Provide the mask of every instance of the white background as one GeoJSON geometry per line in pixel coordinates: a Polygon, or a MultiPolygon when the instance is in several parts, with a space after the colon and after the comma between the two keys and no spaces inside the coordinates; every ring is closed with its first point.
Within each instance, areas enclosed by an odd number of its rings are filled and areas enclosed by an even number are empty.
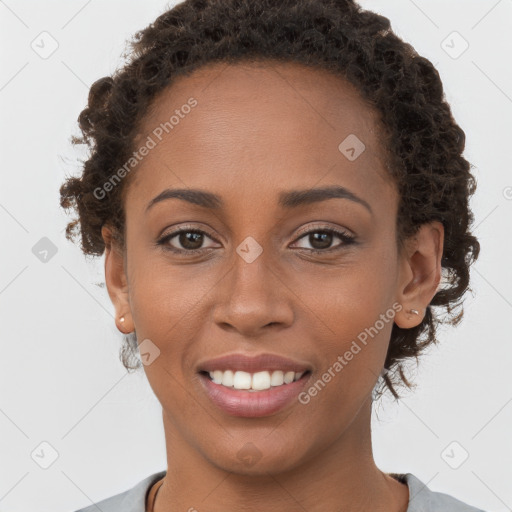
{"type": "MultiPolygon", "coordinates": [[[[66,174],[77,172],[80,150],[71,147],[69,136],[78,133],[76,118],[85,105],[89,86],[97,79],[112,72],[120,63],[125,41],[167,8],[164,1],[0,1],[0,152],[1,158],[0,227],[3,239],[0,280],[1,345],[0,398],[0,512],[38,511],[69,512],[124,491],[151,473],[167,468],[160,408],[142,371],[128,376],[117,356],[122,335],[114,327],[113,310],[103,283],[103,258],[86,261],[79,249],[63,237],[68,219],[59,207],[59,188],[66,174]],[[43,30],[51,34],[60,46],[48,59],[42,59],[30,46],[43,30]],[[30,456],[46,440],[58,453],[58,459],[47,469],[42,469],[30,456]],[[56,245],[57,252],[46,264],[37,259],[31,249],[44,236],[56,245]]],[[[512,280],[511,259],[512,180],[510,144],[512,111],[512,72],[510,68],[512,0],[414,0],[363,0],[360,5],[389,17],[396,32],[439,69],[455,118],[467,134],[465,157],[473,164],[479,187],[471,205],[475,213],[475,230],[483,249],[472,273],[474,296],[468,293],[463,324],[440,332],[441,343],[422,359],[416,375],[417,389],[398,404],[383,400],[374,419],[374,452],[378,466],[386,472],[412,472],[433,490],[445,492],[487,511],[512,511],[512,445],[511,436],[512,414],[511,355],[512,280]],[[455,60],[440,45],[455,30],[469,43],[469,48],[455,60]],[[465,449],[470,457],[457,469],[452,469],[440,455],[453,440],[458,443],[450,454],[455,460],[465,449]]],[[[460,38],[450,45],[460,49],[460,38]]]]}

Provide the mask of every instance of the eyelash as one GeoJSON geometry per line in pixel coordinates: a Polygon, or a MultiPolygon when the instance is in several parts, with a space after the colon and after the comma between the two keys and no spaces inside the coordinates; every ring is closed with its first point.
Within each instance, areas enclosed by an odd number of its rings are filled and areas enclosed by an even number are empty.
{"type": "MultiPolygon", "coordinates": [[[[316,227],[309,230],[299,232],[300,236],[295,240],[297,241],[313,233],[327,233],[335,235],[340,238],[343,242],[336,247],[322,250],[318,249],[314,249],[300,248],[314,254],[324,254],[340,250],[345,246],[355,243],[355,237],[346,233],[347,232],[328,227],[316,227]]],[[[185,254],[192,255],[205,252],[205,248],[197,249],[177,249],[167,244],[171,239],[182,233],[193,233],[205,235],[217,242],[211,234],[203,230],[186,226],[163,236],[157,241],[157,245],[162,246],[166,250],[179,254],[185,254]]]]}

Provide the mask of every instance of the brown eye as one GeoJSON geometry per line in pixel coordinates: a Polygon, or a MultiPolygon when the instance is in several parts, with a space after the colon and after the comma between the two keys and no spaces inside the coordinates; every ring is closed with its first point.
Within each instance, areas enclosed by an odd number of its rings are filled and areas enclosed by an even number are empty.
{"type": "Polygon", "coordinates": [[[203,242],[203,234],[197,232],[187,231],[183,231],[177,235],[179,243],[183,248],[191,250],[199,249],[203,242]]]}
{"type": "Polygon", "coordinates": [[[326,253],[340,249],[342,249],[346,246],[355,243],[355,237],[343,231],[339,231],[332,228],[325,228],[321,229],[317,228],[305,232],[298,240],[304,240],[311,245],[311,248],[305,247],[298,247],[316,253],[326,253]],[[332,248],[331,245],[336,238],[342,241],[332,248]]]}
{"type": "Polygon", "coordinates": [[[326,232],[315,232],[308,235],[308,241],[310,242],[314,249],[328,249],[331,245],[333,238],[333,234],[326,232]]]}
{"type": "Polygon", "coordinates": [[[203,245],[207,239],[214,240],[205,232],[198,229],[192,229],[182,228],[166,235],[159,239],[157,243],[166,249],[179,254],[193,254],[203,252],[207,252],[208,249],[212,248],[212,245],[208,246],[203,245]]]}

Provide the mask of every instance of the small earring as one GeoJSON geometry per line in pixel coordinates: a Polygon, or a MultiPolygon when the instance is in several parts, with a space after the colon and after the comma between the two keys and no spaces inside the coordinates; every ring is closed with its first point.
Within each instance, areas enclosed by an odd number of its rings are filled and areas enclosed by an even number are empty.
{"type": "Polygon", "coordinates": [[[122,324],[125,320],[125,318],[123,315],[120,319],[120,321],[122,324]]]}
{"type": "Polygon", "coordinates": [[[414,309],[410,309],[409,312],[416,315],[420,315],[419,314],[418,310],[414,309]]]}

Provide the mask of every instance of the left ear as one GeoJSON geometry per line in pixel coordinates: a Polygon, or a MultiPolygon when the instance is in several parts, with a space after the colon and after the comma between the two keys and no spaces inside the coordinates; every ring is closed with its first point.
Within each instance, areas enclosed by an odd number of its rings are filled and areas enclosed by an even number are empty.
{"type": "Polygon", "coordinates": [[[426,309],[436,292],[441,279],[441,262],[444,244],[444,225],[438,221],[433,221],[422,225],[418,231],[405,241],[402,254],[400,256],[401,260],[399,276],[399,286],[396,300],[402,305],[402,309],[396,313],[394,321],[400,328],[410,328],[420,324],[423,319],[426,309]],[[418,314],[413,313],[409,310],[416,310],[418,314]]]}

